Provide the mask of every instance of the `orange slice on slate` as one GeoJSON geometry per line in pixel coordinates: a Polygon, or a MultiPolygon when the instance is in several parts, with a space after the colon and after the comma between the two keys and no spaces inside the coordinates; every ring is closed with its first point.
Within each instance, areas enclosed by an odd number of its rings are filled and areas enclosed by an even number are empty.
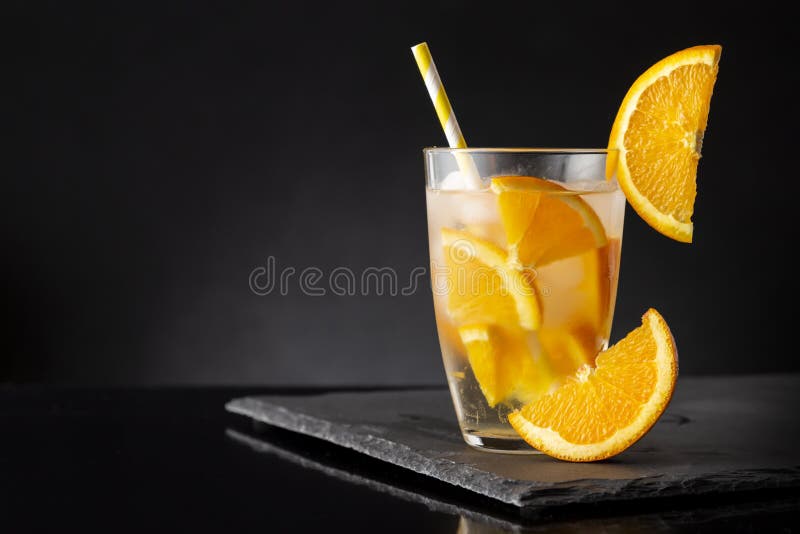
{"type": "Polygon", "coordinates": [[[549,455],[564,460],[580,462],[600,460],[613,456],[627,449],[648,431],[664,411],[672,395],[678,372],[677,352],[672,335],[666,323],[659,313],[650,308],[643,317],[641,325],[612,347],[597,356],[596,367],[582,366],[571,380],[557,389],[509,415],[509,422],[521,437],[532,446],[549,455]]]}

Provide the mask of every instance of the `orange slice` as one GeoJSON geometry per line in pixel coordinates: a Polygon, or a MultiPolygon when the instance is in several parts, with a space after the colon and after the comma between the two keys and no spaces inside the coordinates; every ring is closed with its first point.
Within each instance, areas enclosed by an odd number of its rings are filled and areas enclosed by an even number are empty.
{"type": "Polygon", "coordinates": [[[597,356],[595,369],[584,365],[572,380],[536,401],[509,415],[509,422],[521,437],[532,446],[551,456],[564,460],[581,462],[605,459],[622,452],[644,435],[662,414],[671,398],[678,371],[677,351],[670,330],[661,315],[651,308],[642,317],[642,326],[635,329],[615,345],[597,356]]]}
{"type": "Polygon", "coordinates": [[[492,243],[463,231],[444,228],[442,233],[448,281],[448,312],[457,325],[480,324],[494,324],[520,327],[526,330],[537,330],[541,323],[541,310],[535,289],[530,285],[521,272],[508,265],[506,252],[492,243]]]}
{"type": "Polygon", "coordinates": [[[552,267],[558,271],[551,272],[549,266],[539,270],[538,288],[548,288],[558,293],[561,297],[551,301],[546,298],[542,299],[544,306],[544,320],[539,332],[539,338],[547,358],[556,373],[562,377],[572,376],[580,366],[585,364],[594,365],[595,358],[609,335],[614,305],[612,296],[616,291],[616,280],[611,274],[618,261],[620,238],[609,238],[606,246],[591,250],[577,257],[578,261],[569,266],[561,264],[552,267]],[[568,268],[574,272],[568,273],[568,268]]]}
{"type": "Polygon", "coordinates": [[[606,245],[606,236],[602,223],[592,208],[575,193],[556,183],[533,177],[512,176],[493,178],[491,188],[498,196],[498,205],[506,234],[510,263],[525,267],[541,266],[606,245]]]}
{"type": "Polygon", "coordinates": [[[555,373],[562,377],[573,376],[582,365],[592,365],[599,350],[596,332],[593,327],[584,324],[571,328],[567,327],[555,328],[542,328],[539,332],[539,338],[548,360],[555,373]]]}
{"type": "Polygon", "coordinates": [[[535,359],[529,350],[526,338],[526,333],[520,330],[510,330],[494,325],[471,325],[458,328],[461,339],[466,349],[470,366],[489,406],[493,407],[500,403],[513,400],[524,403],[529,402],[546,392],[552,381],[552,376],[544,361],[535,359]]]}
{"type": "Polygon", "coordinates": [[[661,233],[678,241],[691,242],[693,234],[692,218],[696,193],[696,177],[714,84],[717,76],[721,47],[716,44],[689,48],[666,57],[645,71],[632,85],[621,104],[610,134],[609,149],[617,149],[616,156],[607,158],[607,176],[611,177],[616,169],[618,181],[630,204],[646,222],[661,233]]]}
{"type": "Polygon", "coordinates": [[[587,305],[585,311],[588,321],[596,332],[607,332],[611,329],[605,324],[610,318],[610,300],[612,280],[610,275],[612,263],[617,259],[611,256],[618,247],[619,239],[613,239],[604,247],[591,251],[582,257],[583,263],[584,275],[580,283],[580,290],[587,300],[587,305]]]}

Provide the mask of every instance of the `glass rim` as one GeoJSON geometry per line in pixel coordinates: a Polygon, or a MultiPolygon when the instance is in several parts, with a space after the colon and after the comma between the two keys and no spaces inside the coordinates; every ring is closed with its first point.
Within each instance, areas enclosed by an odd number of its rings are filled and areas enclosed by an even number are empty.
{"type": "Polygon", "coordinates": [[[457,148],[432,146],[423,148],[423,154],[429,154],[452,153],[494,153],[547,154],[607,154],[611,152],[618,152],[618,149],[608,148],[563,148],[531,147],[477,147],[457,148]]]}

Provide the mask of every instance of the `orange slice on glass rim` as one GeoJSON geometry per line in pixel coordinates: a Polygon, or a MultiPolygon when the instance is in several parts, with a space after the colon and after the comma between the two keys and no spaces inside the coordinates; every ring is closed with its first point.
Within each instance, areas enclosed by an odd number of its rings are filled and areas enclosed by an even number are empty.
{"type": "Polygon", "coordinates": [[[662,234],[682,242],[691,242],[693,235],[692,218],[696,193],[696,175],[709,113],[711,97],[717,75],[721,49],[719,45],[704,45],[686,49],[666,57],[649,68],[635,81],[622,101],[611,131],[608,147],[617,151],[608,154],[606,174],[609,178],[616,172],[618,181],[630,204],[647,223],[662,234]]]}

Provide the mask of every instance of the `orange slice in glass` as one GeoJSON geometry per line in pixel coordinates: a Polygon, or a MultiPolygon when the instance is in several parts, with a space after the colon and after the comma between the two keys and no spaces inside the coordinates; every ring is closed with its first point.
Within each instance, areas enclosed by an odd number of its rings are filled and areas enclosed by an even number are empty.
{"type": "Polygon", "coordinates": [[[596,330],[588,324],[580,324],[576,326],[564,326],[556,328],[549,328],[543,327],[538,333],[540,341],[549,362],[555,373],[560,377],[572,376],[582,365],[593,365],[599,349],[597,339],[596,330]]]}
{"type": "Polygon", "coordinates": [[[577,255],[593,248],[603,247],[606,243],[606,236],[602,223],[592,208],[580,197],[557,183],[534,177],[512,176],[493,178],[491,188],[498,196],[498,205],[506,235],[510,262],[525,267],[541,266],[565,258],[577,255]]]}
{"type": "Polygon", "coordinates": [[[448,285],[448,311],[455,324],[462,326],[472,324],[495,324],[531,330],[537,330],[541,323],[541,310],[537,294],[521,272],[509,266],[506,252],[494,244],[464,231],[444,228],[442,232],[448,285]]]}
{"type": "Polygon", "coordinates": [[[520,330],[508,329],[495,325],[470,325],[459,328],[459,333],[466,350],[471,369],[489,406],[493,407],[498,404],[513,399],[521,403],[529,402],[546,392],[552,381],[552,376],[546,362],[540,359],[535,359],[529,350],[526,338],[529,334],[520,330]]]}

